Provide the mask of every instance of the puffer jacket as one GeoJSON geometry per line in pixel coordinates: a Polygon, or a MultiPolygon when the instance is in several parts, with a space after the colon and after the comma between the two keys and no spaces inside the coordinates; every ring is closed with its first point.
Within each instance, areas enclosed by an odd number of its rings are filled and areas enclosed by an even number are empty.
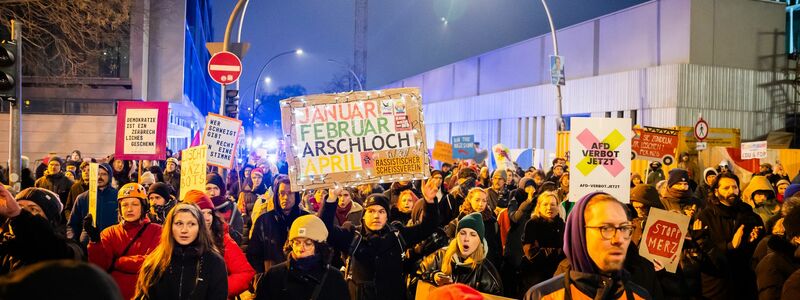
{"type": "MultiPolygon", "coordinates": [[[[503,287],[498,272],[492,263],[488,260],[484,260],[473,268],[471,263],[466,263],[462,262],[456,253],[450,263],[452,268],[451,280],[455,283],[460,283],[465,284],[481,292],[490,294],[499,295],[503,294],[503,287]]],[[[419,266],[417,273],[420,279],[435,284],[434,275],[442,270],[442,264],[447,248],[444,248],[426,257],[419,266]]],[[[489,250],[484,246],[484,251],[489,250]]]]}
{"type": "Polygon", "coordinates": [[[567,269],[565,273],[559,275],[537,285],[531,288],[526,294],[524,300],[551,299],[625,299],[634,300],[651,299],[649,292],[629,279],[630,276],[626,271],[615,277],[610,277],[597,274],[584,273],[567,269]]]}
{"type": "Polygon", "coordinates": [[[228,299],[232,299],[242,293],[249,288],[251,281],[255,275],[255,270],[251,267],[242,251],[229,234],[225,234],[223,239],[224,247],[224,251],[223,260],[224,258],[227,273],[228,291],[228,299]]]}

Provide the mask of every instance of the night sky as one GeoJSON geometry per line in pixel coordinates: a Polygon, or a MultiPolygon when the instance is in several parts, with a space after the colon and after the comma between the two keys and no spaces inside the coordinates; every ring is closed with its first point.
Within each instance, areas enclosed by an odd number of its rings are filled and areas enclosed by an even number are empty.
{"type": "MultiPolygon", "coordinates": [[[[379,0],[369,2],[367,77],[365,88],[371,89],[485,52],[549,32],[549,26],[541,2],[537,0],[379,0]]],[[[276,59],[263,74],[272,78],[270,86],[259,87],[262,91],[292,84],[303,85],[311,94],[321,92],[333,76],[347,71],[343,67],[327,62],[330,58],[352,65],[353,58],[354,2],[341,0],[250,0],[242,31],[242,40],[251,43],[251,49],[243,59],[244,71],[241,82],[242,99],[252,99],[253,86],[259,71],[268,58],[283,51],[302,48],[305,54],[300,57],[289,55],[276,59]]],[[[643,0],[550,0],[548,2],[557,29],[565,27],[647,1],[643,0]]],[[[212,0],[212,13],[215,39],[222,42],[226,21],[237,0],[212,0]]]]}

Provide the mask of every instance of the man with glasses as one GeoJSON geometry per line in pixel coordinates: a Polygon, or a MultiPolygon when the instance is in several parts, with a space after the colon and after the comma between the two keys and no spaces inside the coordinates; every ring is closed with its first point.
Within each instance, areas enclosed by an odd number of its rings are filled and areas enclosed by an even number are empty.
{"type": "Polygon", "coordinates": [[[534,286],[527,293],[524,299],[619,299],[623,297],[630,299],[650,299],[650,295],[645,289],[629,280],[629,275],[623,268],[634,225],[628,220],[625,206],[612,196],[604,193],[592,193],[580,199],[566,220],[564,251],[570,264],[568,271],[534,286]]]}

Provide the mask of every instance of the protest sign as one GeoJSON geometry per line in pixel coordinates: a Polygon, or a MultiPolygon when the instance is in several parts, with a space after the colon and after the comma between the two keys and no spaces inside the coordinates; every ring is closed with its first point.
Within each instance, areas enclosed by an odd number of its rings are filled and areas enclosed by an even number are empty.
{"type": "Polygon", "coordinates": [[[682,249],[684,240],[688,232],[690,217],[676,212],[672,212],[655,208],[650,208],[640,244],[639,253],[642,257],[646,258],[651,261],[655,259],[669,272],[675,273],[681,257],[682,249]]]}
{"type": "Polygon", "coordinates": [[[678,144],[678,131],[670,129],[651,127],[645,127],[641,128],[634,128],[635,135],[632,140],[631,144],[633,153],[636,156],[632,159],[639,159],[662,162],[665,165],[671,165],[674,161],[678,144]]]}
{"type": "Polygon", "coordinates": [[[228,169],[232,168],[239,138],[239,134],[241,126],[241,120],[227,117],[212,113],[206,117],[206,123],[202,143],[209,146],[207,162],[210,165],[228,169]]]}
{"type": "Polygon", "coordinates": [[[182,201],[186,193],[191,190],[205,191],[207,163],[207,155],[208,147],[203,144],[189,148],[183,150],[181,156],[181,168],[180,195],[179,199],[182,201]]]}
{"type": "Polygon", "coordinates": [[[92,221],[94,226],[98,226],[96,225],[97,215],[97,202],[98,182],[98,178],[99,174],[98,171],[99,163],[90,163],[89,168],[89,189],[88,193],[89,199],[89,206],[88,213],[93,216],[92,221]]]}
{"type": "Polygon", "coordinates": [[[451,139],[451,143],[453,146],[453,158],[458,159],[474,159],[476,155],[474,144],[474,135],[465,135],[463,136],[453,136],[451,139]]]}
{"type": "Polygon", "coordinates": [[[760,141],[756,142],[741,143],[741,160],[750,159],[761,159],[767,157],[767,141],[760,141]]]}
{"type": "Polygon", "coordinates": [[[289,98],[281,101],[281,114],[284,134],[287,143],[289,170],[293,191],[311,188],[331,187],[338,184],[347,186],[373,182],[389,182],[428,177],[430,172],[428,166],[430,162],[427,152],[420,94],[417,88],[402,88],[379,91],[368,91],[334,94],[324,94],[289,98]]]}
{"type": "Polygon", "coordinates": [[[627,118],[572,118],[569,144],[570,166],[570,201],[575,201],[590,193],[597,192],[605,192],[625,203],[629,202],[631,157],[631,120],[627,118]]]}
{"type": "Polygon", "coordinates": [[[132,160],[163,160],[166,156],[166,147],[168,112],[168,102],[149,102],[127,101],[118,101],[115,153],[115,159],[132,160]]]}
{"type": "Polygon", "coordinates": [[[510,169],[514,169],[514,163],[511,159],[509,155],[511,151],[505,145],[501,144],[497,144],[492,147],[493,158],[496,164],[496,169],[501,170],[510,169]]]}
{"type": "Polygon", "coordinates": [[[453,154],[453,148],[451,144],[441,141],[436,141],[435,144],[432,155],[432,159],[445,163],[454,163],[453,154]]]}

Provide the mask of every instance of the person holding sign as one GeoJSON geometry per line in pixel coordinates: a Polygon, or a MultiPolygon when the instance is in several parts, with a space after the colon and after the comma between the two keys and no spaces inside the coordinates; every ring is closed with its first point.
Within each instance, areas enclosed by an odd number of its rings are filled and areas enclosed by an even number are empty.
{"type": "Polygon", "coordinates": [[[77,197],[68,223],[67,232],[67,236],[85,245],[89,242],[89,237],[84,231],[84,219],[91,214],[94,222],[93,226],[100,232],[106,228],[118,223],[118,216],[117,209],[118,205],[117,196],[117,190],[110,185],[112,170],[111,165],[103,163],[98,165],[97,192],[97,204],[95,212],[89,212],[89,192],[88,190],[77,197]]]}
{"type": "Polygon", "coordinates": [[[119,214],[123,223],[109,227],[98,234],[92,223],[88,217],[84,227],[92,239],[88,246],[88,257],[90,262],[105,270],[112,276],[119,286],[124,299],[131,299],[134,295],[137,277],[145,257],[155,249],[159,244],[162,229],[160,225],[152,223],[147,217],[148,207],[147,193],[143,186],[136,183],[129,183],[120,188],[118,195],[119,203],[119,214]]]}

